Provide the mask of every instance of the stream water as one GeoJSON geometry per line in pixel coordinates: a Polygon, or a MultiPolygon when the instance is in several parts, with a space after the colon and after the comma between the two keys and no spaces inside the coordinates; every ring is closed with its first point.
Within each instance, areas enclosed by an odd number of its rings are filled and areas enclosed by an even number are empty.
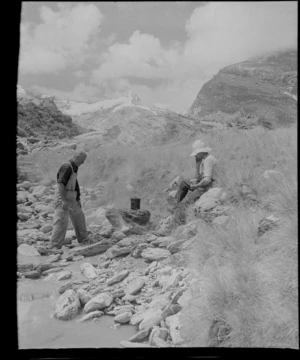
{"type": "MultiPolygon", "coordinates": [[[[53,314],[56,300],[59,296],[56,289],[66,281],[59,281],[54,277],[50,279],[43,278],[35,280],[27,279],[19,279],[17,285],[17,307],[18,329],[18,341],[20,349],[49,348],[85,348],[120,347],[120,340],[126,340],[137,332],[136,327],[128,325],[122,325],[116,328],[113,327],[114,323],[112,316],[103,316],[96,322],[91,321],[80,323],[76,322],[81,315],[72,320],[66,321],[59,320],[53,317],[53,314]]],[[[97,257],[92,257],[87,260],[78,261],[65,268],[64,270],[79,271],[79,267],[82,262],[88,261],[93,263],[97,263],[97,257]]],[[[18,263],[41,263],[41,257],[32,257],[18,256],[18,263]]],[[[48,258],[43,257],[43,262],[48,258]]]]}

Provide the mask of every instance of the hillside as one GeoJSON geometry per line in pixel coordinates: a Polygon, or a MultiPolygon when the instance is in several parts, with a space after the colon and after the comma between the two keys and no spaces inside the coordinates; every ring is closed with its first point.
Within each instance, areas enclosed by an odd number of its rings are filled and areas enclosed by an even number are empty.
{"type": "Polygon", "coordinates": [[[188,116],[203,117],[220,112],[228,114],[232,114],[238,111],[242,111],[250,116],[264,116],[271,120],[275,125],[287,125],[296,121],[297,115],[297,51],[287,51],[261,57],[253,58],[243,62],[228,66],[222,69],[209,81],[203,85],[187,114],[188,116]]]}
{"type": "Polygon", "coordinates": [[[22,137],[30,137],[30,136],[42,138],[56,138],[60,139],[65,138],[69,138],[81,134],[83,130],[73,123],[71,116],[63,114],[57,107],[53,100],[48,98],[44,99],[27,95],[24,89],[17,87],[17,96],[18,102],[17,106],[18,116],[18,135],[22,137]]]}
{"type": "Polygon", "coordinates": [[[73,121],[84,128],[95,131],[76,137],[79,142],[95,141],[97,144],[114,143],[120,145],[128,145],[151,144],[157,145],[189,138],[195,136],[195,133],[204,131],[214,126],[210,124],[196,122],[192,117],[186,116],[158,107],[146,104],[135,94],[131,94],[127,96],[111,99],[106,99],[90,104],[81,102],[59,99],[54,100],[57,106],[64,114],[72,116],[73,121]]]}

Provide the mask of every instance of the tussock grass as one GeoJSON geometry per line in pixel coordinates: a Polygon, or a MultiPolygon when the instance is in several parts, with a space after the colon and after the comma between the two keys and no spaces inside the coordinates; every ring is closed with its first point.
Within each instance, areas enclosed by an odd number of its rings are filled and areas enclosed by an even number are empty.
{"type": "Polygon", "coordinates": [[[260,218],[268,213],[261,210],[257,214],[248,208],[242,207],[237,208],[227,229],[213,228],[201,222],[198,234],[198,240],[193,251],[193,262],[199,271],[199,279],[193,286],[193,299],[183,313],[182,319],[184,326],[184,333],[191,346],[210,347],[218,346],[225,347],[276,347],[299,348],[298,309],[298,287],[297,270],[298,266],[297,251],[298,232],[297,217],[297,192],[296,181],[292,177],[288,180],[283,178],[275,182],[270,199],[273,211],[282,219],[281,224],[277,229],[264,234],[262,239],[258,238],[257,233],[260,218]]]}

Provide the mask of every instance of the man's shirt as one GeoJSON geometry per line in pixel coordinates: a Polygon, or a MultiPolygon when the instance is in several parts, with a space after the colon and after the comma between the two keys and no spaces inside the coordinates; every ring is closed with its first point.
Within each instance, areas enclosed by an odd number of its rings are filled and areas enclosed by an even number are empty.
{"type": "Polygon", "coordinates": [[[208,155],[201,163],[200,165],[199,172],[201,176],[201,180],[202,179],[209,176],[210,180],[213,178],[214,173],[214,169],[217,162],[216,158],[212,155],[208,155]]]}
{"type": "MultiPolygon", "coordinates": [[[[63,164],[59,169],[57,175],[57,181],[58,183],[62,183],[65,187],[66,186],[72,174],[72,169],[70,165],[71,162],[73,169],[76,174],[78,170],[78,166],[76,166],[72,160],[68,162],[63,164]]],[[[76,181],[75,190],[77,193],[76,201],[80,201],[80,190],[79,185],[77,179],[76,181]]]]}

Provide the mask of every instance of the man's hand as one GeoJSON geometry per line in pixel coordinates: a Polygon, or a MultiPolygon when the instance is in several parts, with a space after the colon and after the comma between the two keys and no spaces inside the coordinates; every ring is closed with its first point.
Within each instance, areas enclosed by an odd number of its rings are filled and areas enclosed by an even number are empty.
{"type": "Polygon", "coordinates": [[[79,207],[81,208],[81,201],[79,201],[81,200],[77,201],[79,207]]]}
{"type": "Polygon", "coordinates": [[[189,189],[190,191],[194,191],[196,188],[197,190],[197,186],[193,184],[191,184],[189,189]]]}

